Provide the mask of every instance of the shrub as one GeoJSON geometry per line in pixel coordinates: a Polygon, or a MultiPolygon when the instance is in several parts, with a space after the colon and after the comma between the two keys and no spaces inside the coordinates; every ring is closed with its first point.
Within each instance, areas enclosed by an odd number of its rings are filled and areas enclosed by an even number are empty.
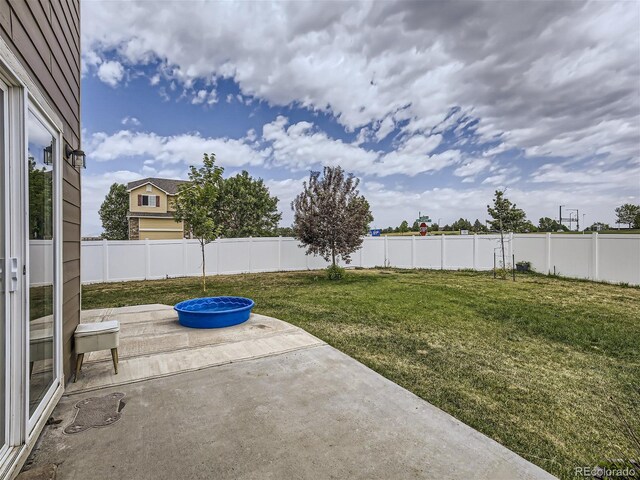
{"type": "Polygon", "coordinates": [[[327,276],[329,280],[338,280],[342,279],[345,275],[345,269],[337,265],[330,265],[327,269],[327,276]]]}

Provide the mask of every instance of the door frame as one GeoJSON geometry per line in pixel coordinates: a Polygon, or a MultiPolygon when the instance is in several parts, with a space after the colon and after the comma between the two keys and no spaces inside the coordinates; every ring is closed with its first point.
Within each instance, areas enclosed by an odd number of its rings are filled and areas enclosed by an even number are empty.
{"type": "Polygon", "coordinates": [[[54,210],[54,364],[55,380],[33,415],[29,419],[28,396],[29,325],[28,318],[28,267],[16,291],[9,294],[6,310],[5,362],[6,428],[6,448],[0,449],[0,479],[13,478],[22,466],[64,391],[62,348],[62,197],[62,179],[64,166],[63,151],[63,124],[24,67],[0,37],[0,80],[8,87],[7,106],[5,113],[5,168],[8,173],[5,179],[4,191],[8,192],[12,184],[19,187],[9,194],[5,212],[12,221],[12,227],[6,221],[5,230],[0,232],[7,240],[6,257],[19,257],[19,266],[28,265],[28,214],[28,194],[27,155],[28,145],[26,124],[29,108],[46,120],[44,124],[53,129],[57,143],[57,151],[54,161],[54,210]]]}

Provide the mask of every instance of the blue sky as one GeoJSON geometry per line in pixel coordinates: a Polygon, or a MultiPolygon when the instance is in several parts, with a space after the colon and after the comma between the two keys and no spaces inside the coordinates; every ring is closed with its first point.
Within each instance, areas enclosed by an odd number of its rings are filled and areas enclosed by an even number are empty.
{"type": "Polygon", "coordinates": [[[284,226],[291,223],[290,203],[310,171],[337,164],[361,178],[361,190],[371,203],[376,226],[383,227],[414,219],[419,211],[447,224],[461,217],[486,220],[486,206],[496,188],[507,188],[507,196],[516,201],[535,224],[541,216],[556,217],[559,203],[582,210],[587,224],[597,221],[613,222],[615,205],[640,202],[640,11],[637,3],[523,2],[516,9],[511,2],[359,3],[303,4],[298,2],[276,3],[133,2],[125,19],[119,3],[83,2],[83,62],[82,99],[83,144],[89,165],[83,176],[83,235],[100,234],[97,210],[110,184],[150,176],[185,178],[189,165],[200,163],[203,153],[214,153],[228,175],[244,169],[263,179],[280,200],[284,226]]]}

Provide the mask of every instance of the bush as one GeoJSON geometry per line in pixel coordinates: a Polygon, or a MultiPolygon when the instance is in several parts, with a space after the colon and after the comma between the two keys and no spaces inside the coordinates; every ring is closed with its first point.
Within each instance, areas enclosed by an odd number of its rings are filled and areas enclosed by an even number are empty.
{"type": "Polygon", "coordinates": [[[337,265],[332,265],[327,268],[327,275],[329,280],[338,280],[342,279],[345,275],[345,269],[337,265]]]}

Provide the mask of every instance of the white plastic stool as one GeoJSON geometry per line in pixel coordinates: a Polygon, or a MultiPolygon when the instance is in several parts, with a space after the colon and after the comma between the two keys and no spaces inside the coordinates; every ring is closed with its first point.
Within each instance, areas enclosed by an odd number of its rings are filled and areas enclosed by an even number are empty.
{"type": "Polygon", "coordinates": [[[118,320],[109,321],[94,323],[82,323],[77,326],[74,334],[75,340],[75,348],[77,355],[75,383],[76,382],[81,369],[85,353],[102,350],[110,349],[116,375],[118,372],[118,358],[119,334],[120,326],[118,320]]]}

